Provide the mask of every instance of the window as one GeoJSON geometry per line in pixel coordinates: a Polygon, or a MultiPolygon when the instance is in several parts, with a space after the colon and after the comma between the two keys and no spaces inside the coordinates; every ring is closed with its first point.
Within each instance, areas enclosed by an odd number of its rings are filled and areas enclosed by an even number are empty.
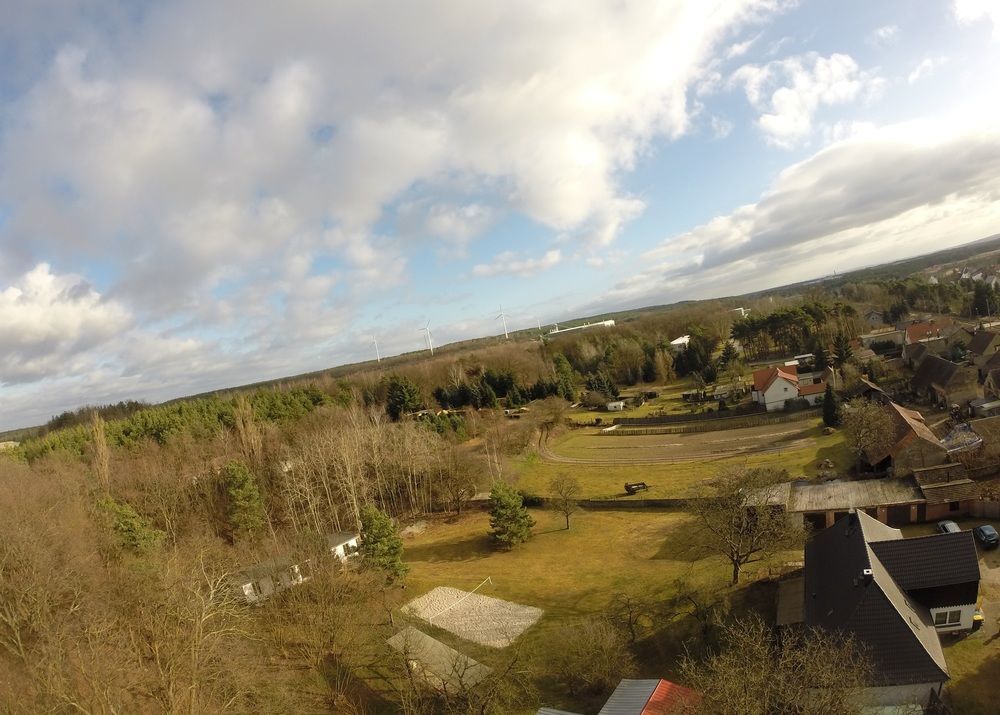
{"type": "Polygon", "coordinates": [[[952,511],[958,511],[960,508],[960,502],[956,501],[953,501],[949,503],[949,510],[952,511]]]}
{"type": "Polygon", "coordinates": [[[934,625],[937,627],[951,626],[960,624],[961,620],[961,610],[953,610],[951,611],[940,611],[934,614],[934,625]]]}

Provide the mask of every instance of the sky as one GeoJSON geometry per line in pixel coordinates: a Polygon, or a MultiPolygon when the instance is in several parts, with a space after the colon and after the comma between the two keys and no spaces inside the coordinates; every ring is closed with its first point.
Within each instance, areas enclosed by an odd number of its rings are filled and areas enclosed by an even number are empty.
{"type": "Polygon", "coordinates": [[[267,0],[32,0],[0,0],[0,345],[0,429],[37,424],[66,409],[127,399],[157,400],[374,358],[373,335],[383,356],[422,348],[427,321],[436,344],[501,332],[500,305],[512,330],[616,309],[743,293],[945,248],[1000,232],[1000,1],[976,0],[816,0],[568,1],[271,2],[267,0]]]}

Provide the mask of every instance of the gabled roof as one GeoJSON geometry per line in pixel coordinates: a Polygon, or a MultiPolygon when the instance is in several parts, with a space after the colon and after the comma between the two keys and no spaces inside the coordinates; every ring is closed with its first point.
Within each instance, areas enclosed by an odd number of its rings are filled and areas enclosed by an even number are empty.
{"type": "Polygon", "coordinates": [[[914,375],[913,380],[914,385],[920,388],[926,389],[936,386],[945,389],[952,381],[956,375],[960,375],[959,365],[936,355],[927,355],[921,362],[914,375]]]}
{"type": "Polygon", "coordinates": [[[765,392],[777,379],[782,378],[797,386],[798,382],[797,366],[784,366],[778,367],[763,368],[753,372],[753,389],[758,392],[765,392]]]}
{"type": "Polygon", "coordinates": [[[952,481],[925,485],[921,485],[921,489],[928,504],[940,504],[968,500],[979,499],[979,486],[970,479],[960,479],[952,481]]]}
{"type": "Polygon", "coordinates": [[[895,457],[899,451],[913,439],[919,439],[939,450],[945,450],[938,439],[926,425],[921,414],[914,410],[910,410],[892,402],[884,403],[882,408],[891,418],[895,427],[894,441],[888,449],[875,453],[866,450],[865,457],[870,464],[877,464],[889,456],[895,457]]]}
{"type": "Polygon", "coordinates": [[[979,356],[984,355],[997,339],[1000,339],[1000,334],[987,330],[980,330],[974,334],[967,348],[969,352],[979,356]]]}
{"type": "Polygon", "coordinates": [[[327,544],[329,548],[333,549],[360,538],[359,533],[345,531],[343,532],[335,532],[326,535],[327,544]]]}
{"type": "Polygon", "coordinates": [[[901,533],[860,512],[852,512],[833,526],[815,534],[805,546],[805,623],[810,626],[850,633],[869,648],[873,662],[873,680],[875,684],[892,685],[939,682],[948,679],[947,667],[938,637],[927,609],[906,596],[869,544],[870,541],[885,541],[901,539],[901,533]]]}
{"type": "Polygon", "coordinates": [[[936,534],[915,538],[874,541],[868,544],[899,586],[908,591],[980,581],[980,571],[974,539],[971,530],[956,533],[936,534]]]}
{"type": "Polygon", "coordinates": [[[937,321],[931,321],[919,322],[906,326],[906,341],[910,343],[946,336],[951,325],[951,320],[939,320],[937,321]]]}
{"type": "Polygon", "coordinates": [[[990,355],[984,364],[982,369],[986,372],[989,372],[995,369],[1000,369],[1000,350],[990,355]]]}

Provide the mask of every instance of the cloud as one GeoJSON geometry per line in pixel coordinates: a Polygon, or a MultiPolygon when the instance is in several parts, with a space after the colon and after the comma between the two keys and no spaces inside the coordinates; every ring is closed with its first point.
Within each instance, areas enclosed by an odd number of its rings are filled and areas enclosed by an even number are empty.
{"type": "Polygon", "coordinates": [[[560,263],[562,259],[561,251],[556,249],[548,251],[539,258],[524,258],[513,252],[504,252],[498,255],[488,264],[478,264],[473,267],[473,275],[480,277],[487,277],[506,274],[526,277],[553,267],[560,263]]]}
{"type": "Polygon", "coordinates": [[[900,33],[899,25],[889,24],[877,28],[868,35],[866,42],[870,45],[879,47],[889,45],[895,42],[898,38],[900,33]]]}
{"type": "Polygon", "coordinates": [[[784,170],[756,203],[741,206],[726,215],[718,216],[690,231],[670,238],[642,258],[646,269],[612,289],[608,298],[619,304],[638,304],[644,300],[731,294],[813,278],[839,270],[889,261],[991,235],[1000,221],[1000,129],[990,126],[968,126],[954,119],[940,122],[913,122],[872,129],[847,138],[784,170]]]}
{"type": "Polygon", "coordinates": [[[952,9],[956,21],[961,25],[970,25],[985,20],[992,24],[992,36],[994,40],[1000,40],[1000,4],[993,0],[953,0],[952,9]]]}
{"type": "Polygon", "coordinates": [[[921,79],[930,75],[939,67],[947,63],[949,58],[942,56],[938,57],[927,57],[917,64],[907,77],[907,82],[912,85],[921,79]]]}
{"type": "Polygon", "coordinates": [[[761,65],[745,65],[736,70],[730,78],[730,85],[742,87],[751,105],[760,112],[757,124],[769,143],[786,148],[794,146],[810,135],[814,115],[821,106],[831,106],[851,102],[877,92],[882,83],[880,79],[860,69],[854,59],[847,55],[839,54],[823,57],[814,52],[761,65]]]}

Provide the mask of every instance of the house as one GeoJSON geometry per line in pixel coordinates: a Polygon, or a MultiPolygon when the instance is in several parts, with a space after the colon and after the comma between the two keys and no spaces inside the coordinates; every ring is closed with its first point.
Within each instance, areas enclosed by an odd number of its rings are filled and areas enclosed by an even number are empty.
{"type": "Polygon", "coordinates": [[[626,679],[621,681],[599,712],[599,715],[667,715],[691,712],[690,707],[699,700],[698,694],[692,690],[663,679],[644,679],[638,680],[626,679]]]}
{"type": "Polygon", "coordinates": [[[932,319],[922,321],[914,321],[903,328],[905,333],[903,343],[907,345],[936,339],[949,337],[954,331],[952,323],[949,319],[938,320],[932,319]]]}
{"type": "Polygon", "coordinates": [[[938,633],[972,629],[980,577],[976,548],[970,531],[904,539],[900,531],[887,526],[863,512],[853,511],[830,527],[814,534],[806,545],[803,581],[802,621],[806,626],[849,634],[867,648],[873,667],[865,698],[877,706],[927,705],[932,691],[939,692],[950,676],[938,633]]]}
{"type": "Polygon", "coordinates": [[[799,385],[798,390],[798,396],[808,402],[810,406],[815,406],[821,402],[825,393],[826,385],[826,381],[805,385],[799,385]]]}
{"type": "Polygon", "coordinates": [[[690,335],[684,335],[675,339],[670,342],[670,349],[674,354],[678,354],[682,352],[687,348],[690,341],[690,335]]]}
{"type": "Polygon", "coordinates": [[[359,543],[360,535],[354,532],[336,532],[326,536],[327,547],[332,555],[340,561],[345,562],[350,558],[356,556],[359,551],[359,543]]]}
{"type": "Polygon", "coordinates": [[[783,507],[787,514],[799,516],[804,524],[814,529],[821,529],[831,526],[854,509],[863,509],[871,516],[891,525],[903,525],[921,521],[920,509],[926,500],[918,485],[910,478],[884,478],[847,481],[833,480],[815,483],[800,480],[779,485],[769,496],[771,505],[783,507]]]}
{"type": "Polygon", "coordinates": [[[924,495],[925,503],[923,510],[923,521],[937,521],[970,514],[974,503],[979,500],[979,489],[977,484],[968,477],[965,467],[961,464],[955,463],[915,469],[913,477],[924,495]]]}
{"type": "Polygon", "coordinates": [[[751,395],[754,402],[764,406],[767,412],[777,411],[785,409],[787,401],[797,399],[799,390],[797,370],[795,366],[776,367],[764,368],[753,372],[753,386],[751,395]]]}
{"type": "Polygon", "coordinates": [[[864,347],[869,348],[886,346],[890,344],[894,346],[902,347],[905,339],[905,331],[891,328],[874,329],[869,333],[861,335],[859,339],[864,347]]]}
{"type": "Polygon", "coordinates": [[[915,468],[940,465],[947,460],[947,449],[926,425],[922,416],[919,412],[905,408],[893,402],[882,405],[882,409],[890,416],[894,430],[890,445],[886,448],[875,451],[867,450],[863,456],[869,465],[876,471],[892,470],[893,476],[900,477],[910,475],[915,468]]]}
{"type": "Polygon", "coordinates": [[[289,558],[285,557],[255,564],[234,573],[230,578],[238,597],[250,604],[257,604],[275,594],[302,583],[310,578],[309,562],[295,563],[289,558]]]}
{"type": "Polygon", "coordinates": [[[947,339],[949,348],[958,345],[967,351],[975,333],[967,327],[961,326],[954,330],[947,339]]]}
{"type": "Polygon", "coordinates": [[[970,416],[978,418],[982,418],[996,416],[1000,413],[1000,399],[992,396],[975,399],[969,403],[970,416]]]}
{"type": "Polygon", "coordinates": [[[911,381],[912,388],[919,395],[940,406],[947,407],[953,404],[964,405],[978,396],[978,375],[975,368],[962,366],[935,355],[928,355],[920,362],[911,381]]]}
{"type": "Polygon", "coordinates": [[[624,410],[624,406],[625,404],[623,400],[619,400],[615,401],[610,401],[606,403],[606,410],[609,412],[620,412],[624,410]]]}
{"type": "Polygon", "coordinates": [[[1000,333],[988,330],[980,330],[975,333],[972,338],[967,347],[969,358],[974,365],[980,369],[980,374],[982,374],[982,369],[987,362],[999,352],[1000,348],[1000,333]]]}
{"type": "Polygon", "coordinates": [[[864,318],[868,325],[873,328],[881,326],[885,324],[883,312],[875,309],[870,309],[864,314],[864,318]]]}

